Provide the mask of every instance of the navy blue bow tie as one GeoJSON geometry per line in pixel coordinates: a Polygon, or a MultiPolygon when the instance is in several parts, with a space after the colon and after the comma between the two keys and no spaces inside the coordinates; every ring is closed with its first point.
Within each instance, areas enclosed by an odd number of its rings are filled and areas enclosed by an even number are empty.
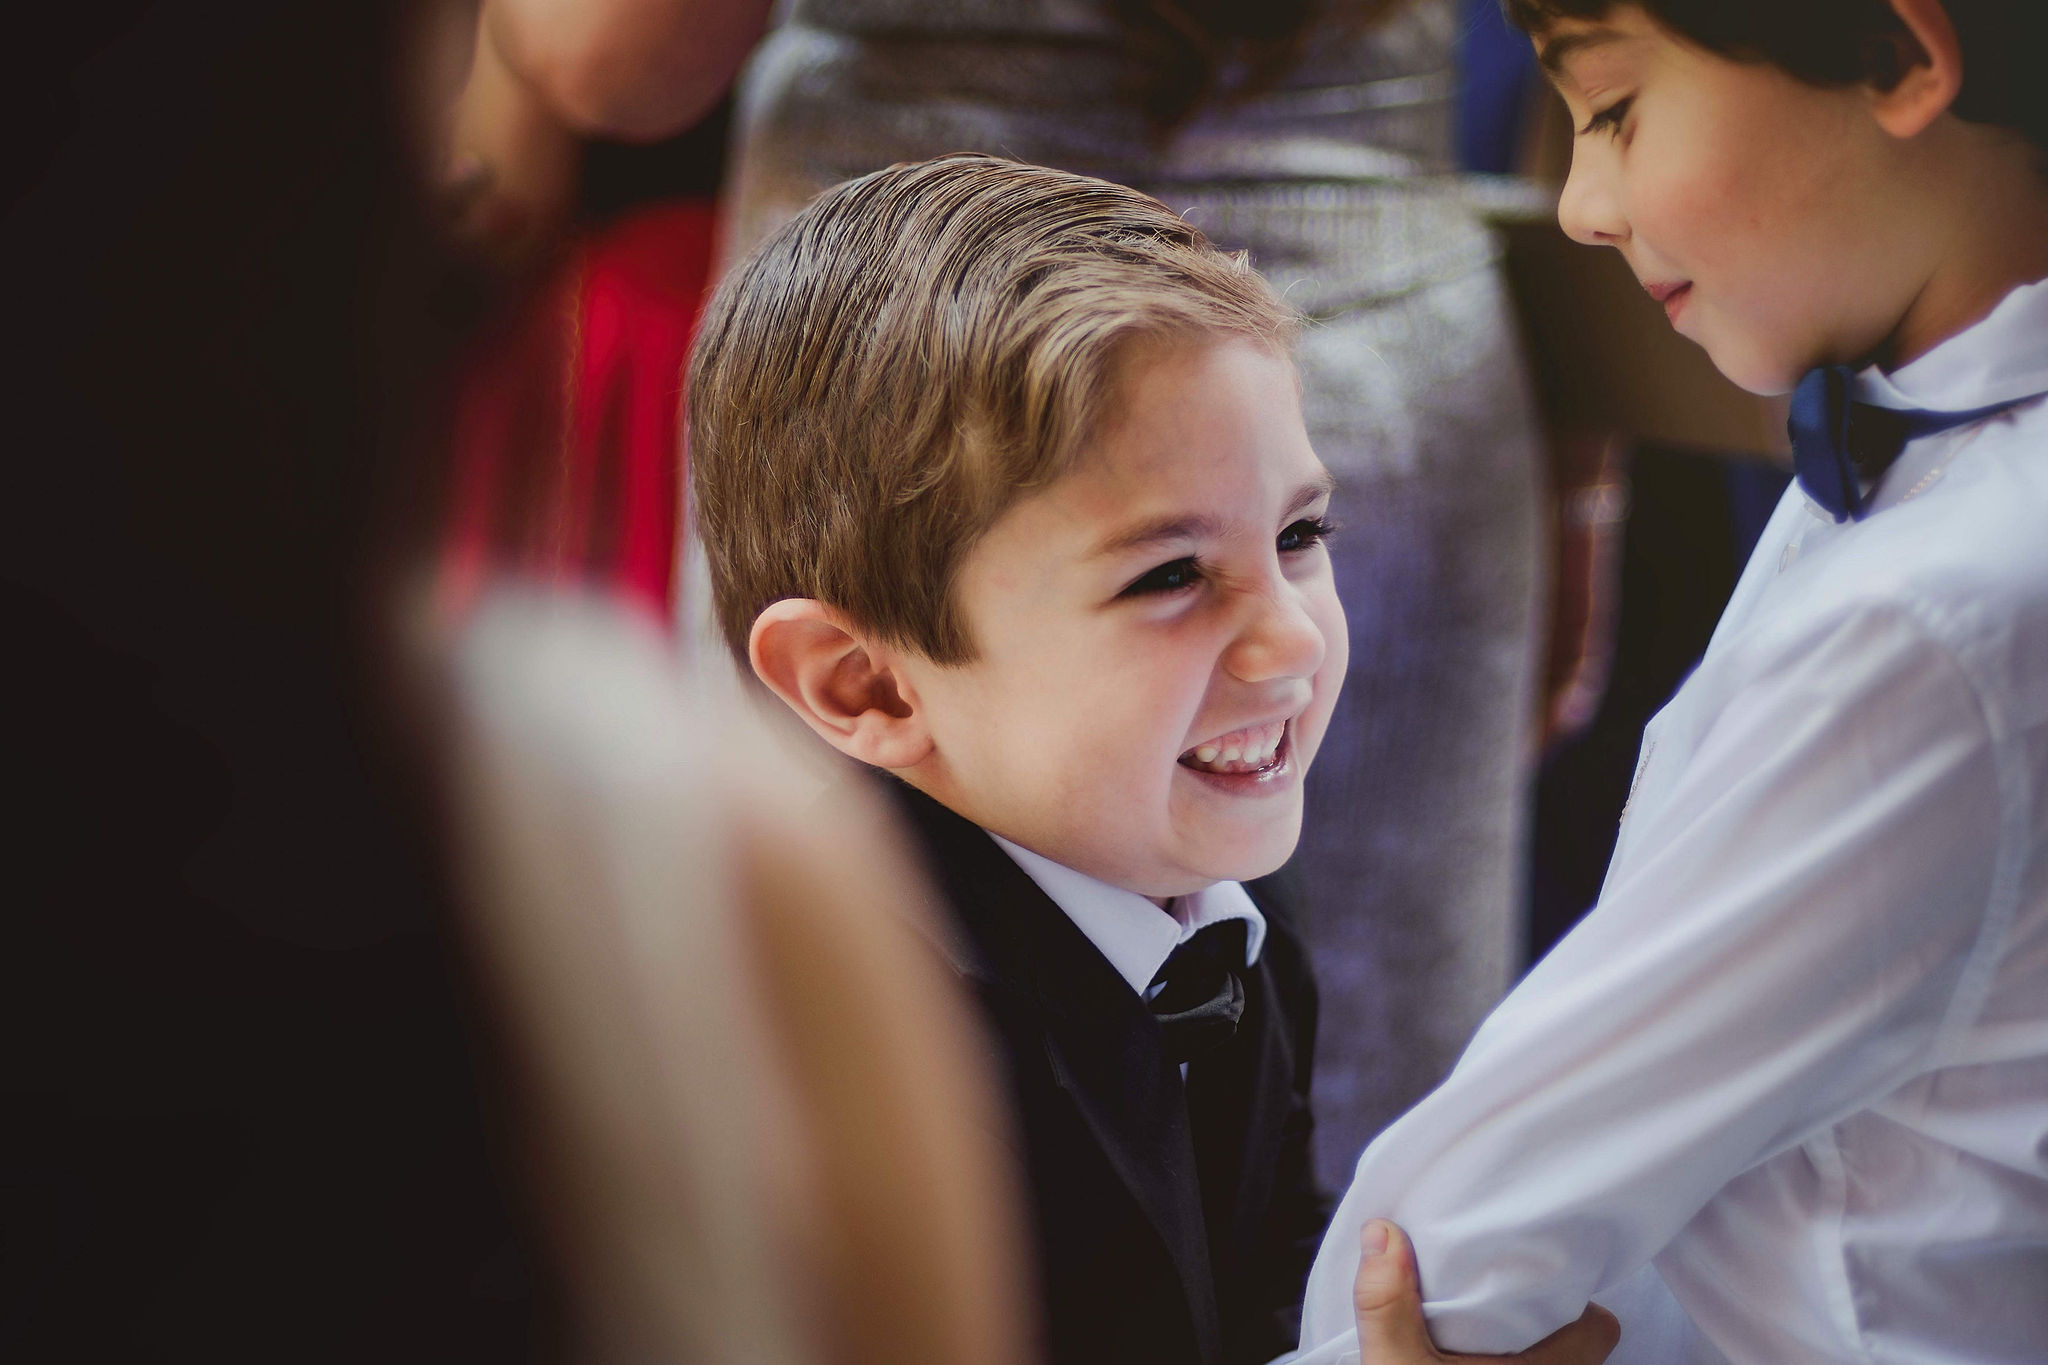
{"type": "Polygon", "coordinates": [[[1907,444],[1917,438],[1987,418],[2025,399],[2016,399],[1961,413],[1887,409],[1850,400],[1855,370],[1845,365],[1814,369],[1803,378],[1793,393],[1788,424],[1793,446],[1796,476],[1806,494],[1839,522],[1861,518],[1868,513],[1869,497],[1907,444]]]}

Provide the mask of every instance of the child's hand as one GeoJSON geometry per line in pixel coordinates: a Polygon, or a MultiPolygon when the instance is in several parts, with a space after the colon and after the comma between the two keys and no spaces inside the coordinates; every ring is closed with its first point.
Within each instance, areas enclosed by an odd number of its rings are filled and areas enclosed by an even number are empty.
{"type": "Polygon", "coordinates": [[[1439,1362],[1500,1362],[1504,1365],[1601,1365],[1619,1341],[1619,1324],[1610,1312],[1591,1304],[1580,1318],[1524,1352],[1513,1356],[1447,1355],[1436,1350],[1427,1332],[1412,1249],[1401,1229],[1383,1220],[1371,1220],[1364,1226],[1360,1267],[1353,1287],[1362,1365],[1435,1365],[1439,1362]]]}

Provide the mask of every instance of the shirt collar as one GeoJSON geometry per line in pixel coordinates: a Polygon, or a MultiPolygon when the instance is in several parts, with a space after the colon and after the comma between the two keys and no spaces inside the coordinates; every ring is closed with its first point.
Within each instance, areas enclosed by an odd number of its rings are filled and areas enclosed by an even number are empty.
{"type": "Polygon", "coordinates": [[[1225,881],[1174,899],[1165,911],[1142,895],[1104,883],[992,834],[991,837],[1072,921],[1141,997],[1175,948],[1205,926],[1233,919],[1246,920],[1247,965],[1257,962],[1266,932],[1266,920],[1240,882],[1225,881]]]}
{"type": "Polygon", "coordinates": [[[2048,279],[2013,289],[1986,317],[1889,375],[1872,365],[1857,376],[1854,396],[1857,401],[1896,410],[1912,409],[1957,412],[2023,399],[2048,391],[2048,279]]]}

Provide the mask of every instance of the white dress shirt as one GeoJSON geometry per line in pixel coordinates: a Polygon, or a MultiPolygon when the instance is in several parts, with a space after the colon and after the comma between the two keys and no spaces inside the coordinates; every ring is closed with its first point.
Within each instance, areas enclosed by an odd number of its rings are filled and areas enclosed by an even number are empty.
{"type": "MultiPolygon", "coordinates": [[[[1987,421],[1914,441],[1880,486],[1867,519],[1836,525],[1792,487],[1769,523],[1698,669],[1646,729],[1633,790],[1599,904],[1493,1013],[1446,1082],[1365,1151],[1309,1280],[1302,1362],[1355,1357],[1351,1292],[1362,1222],[1386,1215],[1413,1236],[1435,1339],[1447,1351],[1517,1351],[1578,1316],[1587,1300],[1654,1268],[1702,1337],[1684,1355],[1754,1365],[2048,1361],[2048,402],[2032,401],[1987,421]]],[[[1856,396],[1877,405],[1962,411],[2048,390],[2048,281],[2016,290],[1989,317],[1891,376],[1865,371],[1856,396]]],[[[1626,1311],[1619,1361],[1635,1355],[1626,1311]]]]}
{"type": "Polygon", "coordinates": [[[1101,882],[991,833],[991,837],[1049,897],[1062,910],[1141,997],[1145,997],[1154,977],[1177,946],[1208,925],[1236,918],[1247,921],[1247,966],[1257,961],[1266,933],[1266,920],[1240,882],[1220,882],[1195,893],[1175,898],[1166,910],[1139,894],[1101,882]]]}

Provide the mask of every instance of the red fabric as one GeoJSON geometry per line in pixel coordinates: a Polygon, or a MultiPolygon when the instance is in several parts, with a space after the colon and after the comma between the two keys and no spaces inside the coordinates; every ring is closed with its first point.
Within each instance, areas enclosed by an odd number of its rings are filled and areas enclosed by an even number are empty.
{"type": "Polygon", "coordinates": [[[488,575],[504,572],[607,589],[665,622],[671,621],[684,454],[681,419],[685,362],[713,262],[713,205],[695,200],[660,203],[636,210],[582,241],[522,310],[488,338],[466,368],[455,396],[452,504],[441,578],[445,601],[459,610],[488,575]]]}

